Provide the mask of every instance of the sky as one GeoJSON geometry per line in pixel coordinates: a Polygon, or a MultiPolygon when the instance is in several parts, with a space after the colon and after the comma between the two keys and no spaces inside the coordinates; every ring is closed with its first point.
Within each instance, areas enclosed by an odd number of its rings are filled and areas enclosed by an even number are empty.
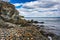
{"type": "Polygon", "coordinates": [[[22,15],[26,17],[60,17],[60,0],[5,0],[3,1],[7,1],[13,4],[13,6],[14,4],[16,8],[19,12],[21,16],[22,15]]]}

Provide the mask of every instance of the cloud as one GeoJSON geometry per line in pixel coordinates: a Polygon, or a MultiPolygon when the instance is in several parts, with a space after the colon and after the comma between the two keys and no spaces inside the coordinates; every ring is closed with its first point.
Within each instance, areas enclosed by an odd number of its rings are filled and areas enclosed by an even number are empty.
{"type": "Polygon", "coordinates": [[[48,1],[48,2],[43,1],[39,2],[41,1],[35,1],[33,2],[28,2],[24,4],[23,3],[23,7],[28,7],[33,8],[37,7],[44,8],[49,8],[57,4],[58,4],[60,3],[52,2],[48,1]],[[29,4],[30,4],[30,5],[29,6],[29,4]]]}
{"type": "Polygon", "coordinates": [[[1,1],[10,2],[10,0],[9,0],[3,0],[1,1]]]}
{"type": "Polygon", "coordinates": [[[46,0],[47,1],[41,0],[36,0],[38,1],[28,2],[21,4],[16,5],[18,4],[15,5],[17,6],[22,5],[22,7],[21,8],[17,8],[17,9],[20,13],[20,15],[22,15],[26,17],[60,17],[60,2],[58,2],[59,0],[56,2],[56,0],[48,0],[50,1],[46,0]]]}
{"type": "Polygon", "coordinates": [[[16,3],[12,5],[19,6],[20,6],[24,3],[16,3]]]}
{"type": "Polygon", "coordinates": [[[56,2],[60,2],[60,0],[37,0],[40,1],[47,1],[56,2]]]}
{"type": "Polygon", "coordinates": [[[31,11],[33,10],[27,11],[26,12],[27,8],[26,10],[20,10],[20,15],[22,15],[26,17],[59,17],[60,16],[59,13],[60,15],[59,11],[55,12],[57,11],[52,12],[54,11],[48,11],[46,12],[42,11],[44,12],[40,11],[42,12],[36,11],[31,11]]]}

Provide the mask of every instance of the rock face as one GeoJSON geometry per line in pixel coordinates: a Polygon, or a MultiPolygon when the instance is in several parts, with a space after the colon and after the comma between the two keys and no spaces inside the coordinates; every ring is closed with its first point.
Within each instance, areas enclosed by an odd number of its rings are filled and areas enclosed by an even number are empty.
{"type": "Polygon", "coordinates": [[[43,36],[36,28],[37,27],[31,26],[25,26],[25,24],[28,24],[26,20],[22,19],[20,15],[19,16],[19,12],[15,9],[15,6],[7,2],[0,1],[0,40],[48,40],[48,38],[43,36]],[[25,27],[22,26],[23,24],[24,26],[25,27]]]}

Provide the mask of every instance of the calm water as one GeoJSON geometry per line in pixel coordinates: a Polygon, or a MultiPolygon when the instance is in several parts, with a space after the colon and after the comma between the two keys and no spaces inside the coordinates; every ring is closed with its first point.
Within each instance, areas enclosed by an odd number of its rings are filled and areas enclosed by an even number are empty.
{"type": "Polygon", "coordinates": [[[46,26],[45,29],[50,29],[49,32],[52,32],[58,35],[60,35],[60,18],[59,17],[53,18],[55,17],[48,18],[47,16],[46,18],[40,17],[27,17],[24,19],[28,20],[32,20],[32,19],[37,21],[44,22],[44,24],[39,24],[38,22],[38,25],[45,25],[46,26]],[[52,27],[53,26],[55,27],[52,27]],[[52,31],[52,29],[53,29],[53,30],[52,31]]]}

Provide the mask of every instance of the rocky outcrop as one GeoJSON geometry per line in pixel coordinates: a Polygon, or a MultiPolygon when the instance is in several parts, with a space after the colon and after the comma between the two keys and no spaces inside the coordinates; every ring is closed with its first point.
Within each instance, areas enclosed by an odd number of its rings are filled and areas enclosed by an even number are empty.
{"type": "Polygon", "coordinates": [[[33,24],[27,23],[29,22],[24,19],[23,20],[19,14],[19,13],[15,8],[15,6],[7,2],[0,1],[0,40],[48,40],[48,38],[42,35],[39,30],[35,29],[37,28],[31,25],[33,24]],[[28,25],[28,26],[27,27],[27,25],[28,25]]]}

